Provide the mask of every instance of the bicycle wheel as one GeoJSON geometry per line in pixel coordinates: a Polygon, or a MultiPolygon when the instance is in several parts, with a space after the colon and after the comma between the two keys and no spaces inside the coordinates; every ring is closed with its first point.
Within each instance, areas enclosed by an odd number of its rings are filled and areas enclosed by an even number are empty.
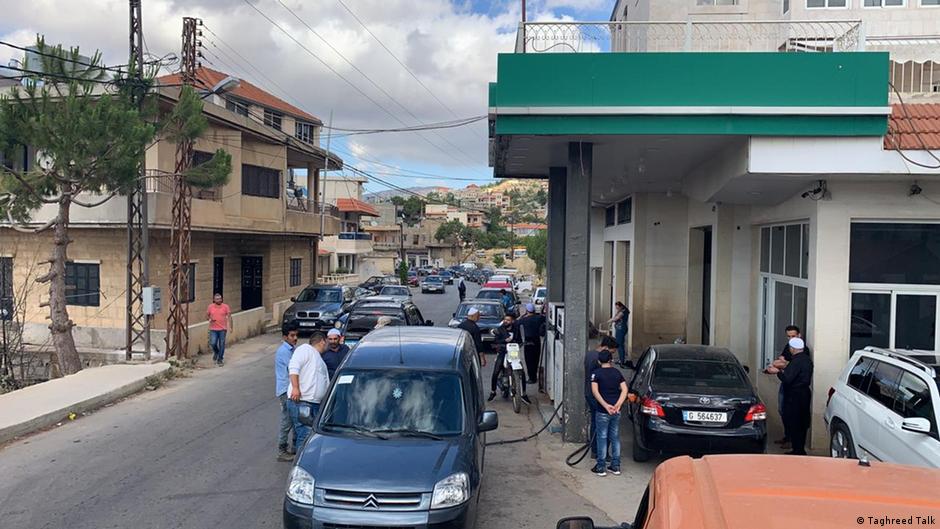
{"type": "Polygon", "coordinates": [[[513,371],[511,375],[512,394],[513,404],[513,411],[516,413],[520,413],[522,401],[521,398],[521,380],[518,371],[513,371]]]}

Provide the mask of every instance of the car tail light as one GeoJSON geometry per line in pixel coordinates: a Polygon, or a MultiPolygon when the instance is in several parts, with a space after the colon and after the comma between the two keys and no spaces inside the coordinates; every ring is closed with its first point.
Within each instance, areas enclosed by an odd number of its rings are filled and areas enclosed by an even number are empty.
{"type": "Polygon", "coordinates": [[[834,396],[835,391],[834,387],[830,387],[828,391],[827,402],[826,406],[828,407],[832,397],[834,396]]]}
{"type": "Polygon", "coordinates": [[[752,405],[748,411],[745,417],[745,422],[749,422],[759,420],[766,420],[767,415],[766,412],[766,408],[764,404],[758,403],[759,404],[752,405]]]}
{"type": "Polygon", "coordinates": [[[641,403],[641,413],[652,416],[661,417],[665,416],[664,410],[660,404],[654,400],[648,397],[644,397],[641,403]]]}

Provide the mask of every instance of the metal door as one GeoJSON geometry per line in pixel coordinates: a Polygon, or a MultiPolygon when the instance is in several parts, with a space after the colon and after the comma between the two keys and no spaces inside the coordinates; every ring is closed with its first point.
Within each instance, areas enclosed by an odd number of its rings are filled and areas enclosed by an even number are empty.
{"type": "Polygon", "coordinates": [[[246,256],[242,258],[242,291],[241,310],[247,310],[262,306],[263,302],[262,298],[263,280],[263,258],[246,256]]]}

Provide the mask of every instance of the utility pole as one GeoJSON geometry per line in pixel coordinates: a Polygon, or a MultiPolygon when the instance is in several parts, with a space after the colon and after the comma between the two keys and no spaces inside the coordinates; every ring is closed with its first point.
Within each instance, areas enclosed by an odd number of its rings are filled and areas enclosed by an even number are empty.
{"type": "Polygon", "coordinates": [[[526,51],[525,25],[526,23],[526,0],[521,0],[521,17],[522,37],[523,53],[527,52],[526,51]]]}
{"type": "MultiPolygon", "coordinates": [[[[139,177],[127,195],[127,242],[126,299],[126,340],[125,347],[126,359],[131,360],[134,344],[142,342],[146,360],[150,360],[151,347],[150,334],[151,316],[145,315],[143,309],[143,288],[149,285],[149,239],[147,201],[146,168],[144,160],[140,160],[138,169],[139,177]]],[[[133,84],[133,94],[139,109],[142,109],[145,95],[142,91],[144,75],[144,61],[141,0],[129,0],[129,72],[131,77],[128,81],[133,84]]]]}
{"type": "MultiPolygon", "coordinates": [[[[184,176],[185,172],[192,166],[194,142],[188,139],[181,139],[176,146],[176,165],[174,173],[174,188],[172,212],[171,241],[170,302],[167,324],[167,357],[174,356],[184,358],[188,356],[189,334],[188,330],[189,314],[189,297],[193,295],[189,290],[190,254],[191,240],[191,209],[192,191],[184,176]]],[[[181,81],[184,86],[194,86],[197,64],[198,31],[197,26],[202,26],[202,21],[191,17],[183,17],[181,65],[181,81]]]]}

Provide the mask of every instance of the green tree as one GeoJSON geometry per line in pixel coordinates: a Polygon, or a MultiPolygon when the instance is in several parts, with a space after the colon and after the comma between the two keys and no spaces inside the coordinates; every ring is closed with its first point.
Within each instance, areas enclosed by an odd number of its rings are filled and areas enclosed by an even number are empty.
{"type": "Polygon", "coordinates": [[[408,278],[409,266],[407,260],[401,260],[399,264],[397,269],[398,275],[402,285],[408,285],[408,278]]]}
{"type": "Polygon", "coordinates": [[[493,262],[495,266],[495,267],[500,268],[505,264],[505,260],[503,256],[500,254],[498,254],[494,257],[493,262]]]}
{"type": "Polygon", "coordinates": [[[540,230],[534,235],[525,238],[524,243],[528,257],[534,261],[538,275],[542,275],[546,265],[547,255],[547,243],[548,235],[546,230],[540,230]]]}
{"type": "MultiPolygon", "coordinates": [[[[65,50],[62,46],[47,46],[41,37],[37,39],[38,64],[28,61],[24,69],[39,72],[26,78],[22,88],[18,87],[0,101],[0,150],[10,159],[21,159],[25,148],[36,152],[38,162],[32,167],[18,169],[0,166],[0,215],[14,230],[36,233],[52,230],[53,236],[48,271],[36,279],[49,285],[49,293],[50,331],[59,374],[73,374],[82,368],[72,333],[73,324],[67,310],[66,269],[70,236],[70,214],[73,206],[88,208],[96,207],[137,185],[140,165],[147,148],[163,129],[174,138],[194,138],[205,129],[201,100],[191,91],[183,91],[168,127],[150,112],[139,110],[135,95],[147,93],[153,82],[149,75],[142,84],[134,78],[107,79],[105,70],[99,66],[100,53],[95,53],[90,60],[80,58],[78,47],[65,50]],[[38,227],[31,217],[44,205],[55,209],[54,217],[38,227]],[[103,86],[117,87],[117,90],[102,90],[103,86]]],[[[224,182],[231,170],[229,157],[223,153],[192,173],[194,185],[209,186],[224,182]]],[[[152,100],[145,108],[156,110],[152,100]]]]}
{"type": "Polygon", "coordinates": [[[423,217],[425,200],[415,196],[410,196],[406,198],[399,196],[394,196],[391,201],[399,210],[403,216],[405,223],[411,226],[417,225],[423,217]]]}

